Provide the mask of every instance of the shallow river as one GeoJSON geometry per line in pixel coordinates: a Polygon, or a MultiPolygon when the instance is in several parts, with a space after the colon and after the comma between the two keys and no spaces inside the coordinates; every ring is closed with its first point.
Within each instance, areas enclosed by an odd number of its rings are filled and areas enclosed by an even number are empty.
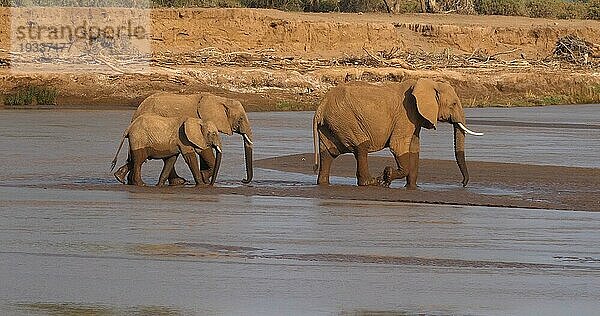
{"type": "MultiPolygon", "coordinates": [[[[227,195],[209,196],[188,191],[176,193],[105,191],[105,184],[120,186],[107,171],[121,134],[130,119],[131,111],[0,111],[0,143],[4,163],[0,175],[0,314],[69,315],[87,313],[123,314],[330,315],[405,314],[424,313],[431,314],[538,315],[596,314],[600,306],[600,213],[524,209],[350,201],[301,198],[227,195]],[[72,184],[71,189],[60,189],[62,184],[72,184]]],[[[474,109],[466,111],[472,129],[486,133],[486,137],[466,139],[469,160],[527,163],[600,168],[600,105],[511,109],[474,109]]],[[[250,113],[255,128],[256,159],[311,151],[311,112],[292,113],[250,113]]],[[[240,136],[225,137],[223,165],[218,181],[219,186],[239,186],[244,170],[240,136]]],[[[453,159],[451,128],[442,123],[437,131],[422,132],[422,158],[453,159]]],[[[255,186],[313,185],[315,177],[257,168],[255,186]]],[[[145,164],[146,181],[152,183],[161,168],[157,161],[145,164]]],[[[337,183],[355,184],[354,178],[337,178],[337,183]]],[[[178,170],[189,179],[184,163],[178,163],[178,170]]]]}

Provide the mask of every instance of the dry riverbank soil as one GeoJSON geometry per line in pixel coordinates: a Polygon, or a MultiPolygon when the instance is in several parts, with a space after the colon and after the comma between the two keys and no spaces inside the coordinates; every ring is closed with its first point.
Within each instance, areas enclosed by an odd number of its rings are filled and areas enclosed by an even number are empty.
{"type": "Polygon", "coordinates": [[[439,15],[416,14],[408,15],[318,13],[297,13],[255,9],[155,9],[151,11],[151,35],[152,55],[148,60],[152,66],[145,73],[130,73],[123,70],[124,61],[111,58],[96,62],[106,70],[101,73],[75,73],[67,71],[58,73],[15,73],[10,70],[10,9],[0,7],[0,93],[8,94],[28,85],[47,86],[58,90],[58,107],[80,107],[137,106],[146,95],[162,90],[186,93],[206,91],[241,99],[249,110],[289,110],[314,108],[322,95],[335,84],[350,80],[393,81],[426,76],[449,82],[455,86],[465,106],[500,104],[506,105],[593,102],[600,99],[600,76],[597,70],[599,51],[589,55],[589,64],[576,66],[550,58],[558,38],[571,34],[596,44],[600,44],[600,21],[534,19],[518,17],[439,15]]]}

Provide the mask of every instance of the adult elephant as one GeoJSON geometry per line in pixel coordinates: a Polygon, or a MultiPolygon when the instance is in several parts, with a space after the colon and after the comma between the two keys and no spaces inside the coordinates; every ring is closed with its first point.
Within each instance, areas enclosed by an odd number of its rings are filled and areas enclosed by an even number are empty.
{"type": "MultiPolygon", "coordinates": [[[[149,96],[141,103],[133,115],[132,121],[141,115],[150,113],[166,117],[197,118],[214,123],[220,132],[229,135],[237,133],[243,136],[246,168],[246,178],[241,181],[248,184],[253,179],[253,166],[252,162],[253,146],[253,133],[247,115],[241,103],[233,99],[221,97],[208,93],[203,93],[188,95],[177,94],[165,92],[160,92],[149,96]]],[[[203,179],[208,179],[212,173],[215,159],[212,149],[205,149],[200,154],[200,161],[203,179]]],[[[120,182],[125,183],[126,176],[130,172],[128,165],[123,165],[113,174],[120,182]]],[[[185,183],[184,179],[178,176],[174,168],[168,177],[171,185],[185,183]]],[[[128,183],[132,178],[128,177],[128,183]]]]}
{"type": "Polygon", "coordinates": [[[467,129],[464,111],[455,90],[448,84],[423,78],[416,80],[409,80],[398,83],[390,83],[380,86],[359,82],[350,83],[335,87],[327,93],[317,109],[313,121],[313,138],[315,149],[315,170],[319,170],[317,184],[328,184],[331,164],[334,158],[344,153],[353,153],[357,161],[357,178],[359,186],[370,185],[379,185],[388,186],[395,179],[406,177],[406,187],[410,189],[416,188],[417,182],[420,144],[419,135],[421,128],[435,129],[438,121],[448,122],[454,125],[454,140],[456,161],[463,176],[462,186],[468,185],[469,177],[465,157],[465,133],[480,135],[467,129]],[[396,168],[388,166],[380,177],[376,178],[371,177],[368,169],[367,154],[381,149],[389,147],[396,160],[396,168]]]}

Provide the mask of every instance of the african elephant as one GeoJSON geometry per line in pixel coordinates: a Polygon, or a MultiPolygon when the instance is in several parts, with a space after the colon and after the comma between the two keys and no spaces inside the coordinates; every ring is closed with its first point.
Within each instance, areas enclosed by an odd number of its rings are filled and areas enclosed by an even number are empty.
{"type": "MultiPolygon", "coordinates": [[[[209,93],[202,93],[190,95],[184,95],[165,92],[160,92],[149,96],[138,107],[133,116],[132,120],[145,113],[151,113],[166,117],[179,117],[186,118],[193,117],[213,122],[220,132],[230,135],[234,132],[242,135],[244,142],[246,169],[246,177],[242,182],[249,183],[253,177],[252,155],[253,149],[253,135],[247,115],[240,101],[213,95],[209,93]]],[[[210,166],[214,160],[213,150],[205,150],[200,153],[201,159],[201,169],[206,179],[211,175],[210,166]]],[[[120,182],[125,183],[125,177],[129,171],[128,165],[124,165],[115,172],[115,176],[120,182]]],[[[179,177],[174,168],[169,177],[169,183],[174,184],[182,183],[186,181],[179,177]]]]}
{"type": "Polygon", "coordinates": [[[210,150],[213,146],[217,153],[210,184],[214,184],[221,161],[221,141],[218,135],[218,130],[212,122],[204,122],[200,119],[195,118],[164,117],[151,114],[143,114],[133,120],[124,133],[110,170],[114,168],[125,138],[129,138],[129,153],[127,166],[131,169],[133,185],[145,185],[141,177],[141,166],[148,159],[161,159],[165,162],[156,186],[163,186],[173,168],[179,154],[181,153],[190,169],[197,185],[204,183],[199,168],[196,153],[205,150],[210,150]]]}
{"type": "Polygon", "coordinates": [[[319,169],[317,184],[329,184],[329,178],[331,163],[340,154],[353,153],[357,161],[357,177],[358,185],[379,185],[388,186],[394,179],[406,177],[406,188],[416,189],[420,146],[419,135],[421,127],[434,130],[438,121],[448,122],[454,125],[455,158],[463,177],[462,185],[466,186],[469,179],[465,157],[465,133],[480,135],[467,129],[464,112],[460,101],[453,87],[448,84],[423,78],[416,80],[407,80],[400,83],[388,83],[381,86],[358,82],[340,85],[328,91],[316,111],[313,120],[313,138],[315,154],[315,171],[319,169]],[[389,147],[396,160],[397,168],[387,166],[380,177],[372,178],[369,172],[367,158],[368,153],[381,150],[389,147]]]}

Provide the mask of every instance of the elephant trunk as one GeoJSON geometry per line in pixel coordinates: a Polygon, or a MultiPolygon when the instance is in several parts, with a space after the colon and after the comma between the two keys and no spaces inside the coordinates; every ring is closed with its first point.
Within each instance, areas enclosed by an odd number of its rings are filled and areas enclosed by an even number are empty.
{"type": "Polygon", "coordinates": [[[463,187],[466,186],[469,180],[469,176],[466,163],[465,156],[465,133],[455,122],[454,127],[454,143],[455,155],[456,161],[461,172],[463,177],[463,182],[462,180],[463,187]]]}
{"type": "Polygon", "coordinates": [[[252,141],[248,135],[249,134],[243,134],[244,142],[245,163],[246,165],[246,178],[241,181],[246,184],[251,182],[253,177],[253,145],[252,141]]]}
{"type": "Polygon", "coordinates": [[[218,172],[220,167],[222,156],[222,152],[220,147],[218,146],[215,147],[216,151],[216,155],[215,162],[213,169],[213,171],[210,184],[211,186],[215,183],[218,172]]]}

